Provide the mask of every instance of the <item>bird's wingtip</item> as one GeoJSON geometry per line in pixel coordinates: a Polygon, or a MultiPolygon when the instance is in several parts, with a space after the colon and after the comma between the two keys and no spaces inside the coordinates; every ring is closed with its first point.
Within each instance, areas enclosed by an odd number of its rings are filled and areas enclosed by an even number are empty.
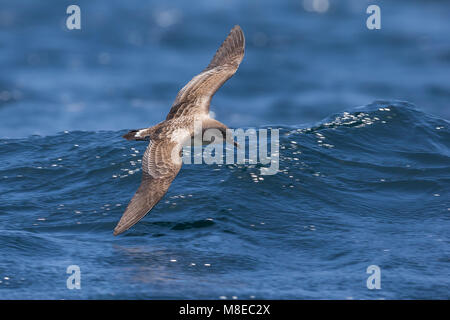
{"type": "Polygon", "coordinates": [[[114,230],[113,233],[114,236],[116,236],[124,232],[126,230],[120,230],[122,229],[117,226],[114,230]]]}
{"type": "Polygon", "coordinates": [[[236,25],[230,30],[230,34],[233,33],[240,33],[242,38],[243,36],[244,38],[244,34],[242,28],[241,29],[240,25],[236,25]]]}

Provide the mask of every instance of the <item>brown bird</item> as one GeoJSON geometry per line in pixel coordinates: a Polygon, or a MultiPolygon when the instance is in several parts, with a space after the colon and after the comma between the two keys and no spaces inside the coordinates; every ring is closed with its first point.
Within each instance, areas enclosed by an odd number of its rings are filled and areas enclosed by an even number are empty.
{"type": "Polygon", "coordinates": [[[165,120],[153,127],[137,130],[133,130],[122,136],[128,140],[150,140],[149,144],[142,159],[142,182],[114,230],[114,236],[127,230],[144,217],[162,198],[166,193],[169,187],[183,165],[180,156],[183,145],[194,137],[194,121],[201,121],[203,131],[212,128],[217,129],[225,135],[228,127],[222,123],[209,117],[210,101],[217,90],[230,78],[234,75],[244,56],[245,38],[240,26],[235,26],[217,51],[210,63],[205,69],[180,90],[165,120]]]}

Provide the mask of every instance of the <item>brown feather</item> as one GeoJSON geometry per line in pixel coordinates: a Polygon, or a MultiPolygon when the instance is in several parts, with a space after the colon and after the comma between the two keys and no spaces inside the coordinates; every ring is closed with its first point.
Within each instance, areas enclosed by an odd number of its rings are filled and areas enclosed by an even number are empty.
{"type": "Polygon", "coordinates": [[[203,72],[196,76],[186,85],[179,92],[166,119],[169,120],[178,117],[191,115],[201,113],[208,114],[211,99],[217,90],[230,78],[235,74],[244,56],[245,40],[243,32],[239,26],[235,26],[230,32],[226,39],[219,48],[208,66],[203,72]]]}
{"type": "Polygon", "coordinates": [[[120,220],[114,230],[114,235],[117,235],[127,230],[143,218],[161,199],[165,194],[169,187],[181,168],[181,161],[174,162],[171,157],[172,153],[179,154],[179,150],[181,150],[181,146],[171,141],[163,140],[151,141],[143,157],[142,166],[143,172],[140,186],[131,200],[120,220]]]}

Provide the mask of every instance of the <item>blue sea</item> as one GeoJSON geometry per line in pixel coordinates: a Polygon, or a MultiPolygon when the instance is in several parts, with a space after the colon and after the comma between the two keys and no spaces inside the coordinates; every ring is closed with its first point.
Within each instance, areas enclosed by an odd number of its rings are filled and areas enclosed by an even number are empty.
{"type": "Polygon", "coordinates": [[[450,299],[450,25],[448,1],[366,1],[362,0],[222,1],[59,1],[3,0],[0,5],[0,299],[450,299]],[[211,106],[216,118],[232,128],[280,129],[279,173],[261,176],[259,164],[185,164],[165,196],[145,218],[124,234],[114,237],[112,232],[141,180],[140,160],[148,143],[122,139],[127,130],[147,127],[164,120],[179,89],[205,67],[233,25],[240,24],[246,36],[246,55],[237,73],[216,93],[211,106]],[[76,3],[81,9],[81,30],[66,29],[67,7],[76,3]],[[367,6],[377,4],[381,10],[381,30],[366,28],[367,6]],[[68,266],[80,267],[80,289],[68,289],[68,266]],[[369,265],[380,269],[380,289],[368,289],[369,265]]]}

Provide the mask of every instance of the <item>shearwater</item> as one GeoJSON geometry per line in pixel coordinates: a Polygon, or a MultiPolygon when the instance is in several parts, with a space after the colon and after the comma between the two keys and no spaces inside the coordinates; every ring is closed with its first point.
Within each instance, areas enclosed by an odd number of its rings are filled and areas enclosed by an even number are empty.
{"type": "Polygon", "coordinates": [[[226,136],[227,126],[209,116],[210,101],[217,90],[231,77],[235,74],[244,56],[245,39],[241,28],[236,25],[219,48],[208,66],[183,87],[179,92],[167,116],[166,120],[152,127],[131,131],[123,136],[128,140],[150,140],[149,144],[142,159],[142,179],[139,187],[114,230],[114,235],[120,234],[127,230],[143,218],[163,197],[182,166],[181,152],[184,145],[191,141],[194,136],[194,122],[201,121],[201,127],[203,131],[210,129],[217,129],[226,136]]]}

